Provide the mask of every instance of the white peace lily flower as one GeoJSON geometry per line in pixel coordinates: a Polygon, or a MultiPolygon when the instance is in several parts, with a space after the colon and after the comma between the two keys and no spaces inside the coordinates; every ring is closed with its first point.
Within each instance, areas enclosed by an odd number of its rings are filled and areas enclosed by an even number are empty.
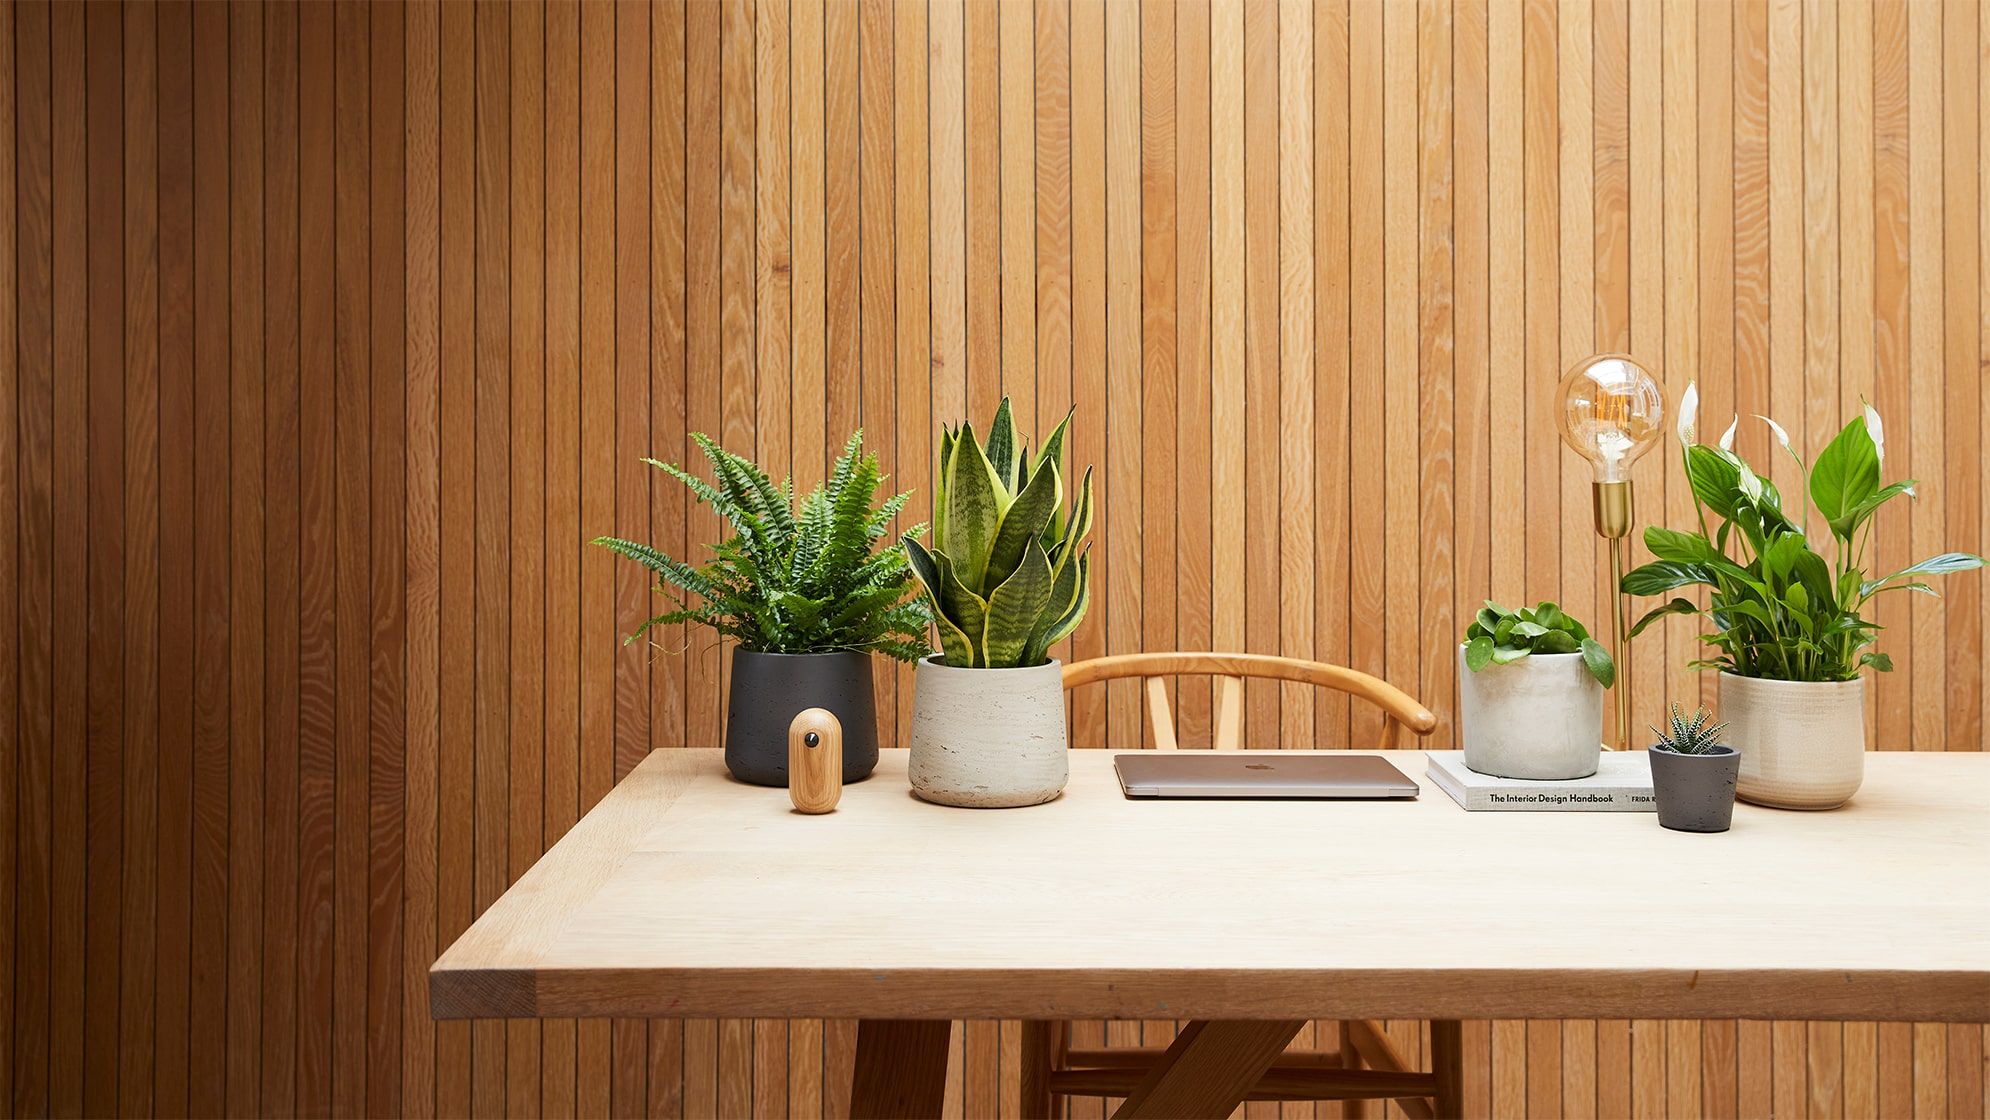
{"type": "Polygon", "coordinates": [[[1791,454],[1795,455],[1789,436],[1785,429],[1771,418],[1757,414],[1757,418],[1762,420],[1772,431],[1785,450],[1791,454]]]}
{"type": "Polygon", "coordinates": [[[1864,406],[1864,418],[1867,431],[1874,445],[1876,457],[1883,462],[1884,454],[1884,438],[1883,425],[1879,414],[1868,401],[1864,406]]]}
{"type": "Polygon", "coordinates": [[[1680,405],[1680,414],[1677,426],[1677,434],[1682,445],[1689,446],[1694,444],[1696,436],[1696,420],[1699,397],[1696,382],[1690,382],[1682,397],[1680,405]]]}
{"type": "Polygon", "coordinates": [[[1738,426],[1738,416],[1729,426],[1720,438],[1718,445],[1722,451],[1731,451],[1738,426]]]}

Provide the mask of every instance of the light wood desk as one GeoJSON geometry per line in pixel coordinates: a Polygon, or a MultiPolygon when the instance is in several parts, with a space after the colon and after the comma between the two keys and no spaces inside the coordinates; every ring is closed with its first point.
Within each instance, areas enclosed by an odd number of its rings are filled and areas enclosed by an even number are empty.
{"type": "MultiPolygon", "coordinates": [[[[1390,756],[1425,788],[1417,803],[1126,802],[1119,794],[1108,751],[1073,751],[1066,795],[1045,807],[984,812],[926,805],[908,793],[905,751],[894,751],[826,817],[793,813],[786,792],[731,782],[716,750],[658,750],[642,763],[441,956],[429,973],[437,1017],[845,1017],[861,1019],[855,1113],[916,1115],[938,1109],[950,1018],[1119,1018],[1216,1020],[1176,1049],[1183,1068],[1268,1061],[1304,1020],[1346,1018],[1740,1018],[1990,1021],[1990,754],[1869,754],[1865,787],[1844,810],[1813,814],[1737,806],[1731,833],[1694,836],[1661,830],[1651,814],[1465,813],[1425,780],[1419,751],[1390,756]]],[[[1167,1101],[1153,1097],[1126,1114],[1167,1115],[1167,1101]]]]}

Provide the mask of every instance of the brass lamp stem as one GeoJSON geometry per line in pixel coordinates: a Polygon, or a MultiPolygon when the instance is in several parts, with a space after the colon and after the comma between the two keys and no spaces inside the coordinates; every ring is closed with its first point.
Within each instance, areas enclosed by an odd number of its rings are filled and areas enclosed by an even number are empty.
{"type": "Polygon", "coordinates": [[[1630,658],[1626,636],[1629,626],[1627,600],[1621,589],[1625,568],[1625,542],[1634,521],[1632,481],[1595,482],[1593,493],[1596,531],[1609,541],[1612,648],[1612,656],[1616,666],[1616,687],[1612,688],[1614,709],[1614,750],[1628,750],[1630,745],[1630,658]]]}

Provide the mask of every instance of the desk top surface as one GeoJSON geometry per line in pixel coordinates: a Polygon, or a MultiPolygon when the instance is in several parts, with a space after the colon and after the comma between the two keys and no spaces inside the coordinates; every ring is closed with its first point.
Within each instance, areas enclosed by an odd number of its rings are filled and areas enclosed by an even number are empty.
{"type": "Polygon", "coordinates": [[[1864,787],[1845,809],[1809,814],[1738,805],[1729,834],[1667,832],[1647,813],[1465,813],[1428,781],[1420,751],[1391,756],[1424,790],[1417,802],[1131,802],[1120,796],[1109,751],[1072,751],[1068,790],[1050,805],[1008,811],[929,806],[908,792],[905,751],[885,750],[871,779],[848,787],[835,813],[809,817],[791,811],[786,792],[732,782],[716,750],[659,750],[651,755],[448,949],[430,972],[437,1016],[1281,1018],[1706,1017],[1990,1020],[1990,754],[1870,753],[1864,787]]]}

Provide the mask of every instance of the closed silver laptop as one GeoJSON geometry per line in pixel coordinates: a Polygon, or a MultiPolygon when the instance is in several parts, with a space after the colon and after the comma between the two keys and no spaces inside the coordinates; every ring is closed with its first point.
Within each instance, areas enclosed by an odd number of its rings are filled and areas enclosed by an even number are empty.
{"type": "Polygon", "coordinates": [[[1130,798],[1281,799],[1389,799],[1416,798],[1420,787],[1388,761],[1375,755],[1308,751],[1214,752],[1144,751],[1114,755],[1115,769],[1125,795],[1130,798]]]}

